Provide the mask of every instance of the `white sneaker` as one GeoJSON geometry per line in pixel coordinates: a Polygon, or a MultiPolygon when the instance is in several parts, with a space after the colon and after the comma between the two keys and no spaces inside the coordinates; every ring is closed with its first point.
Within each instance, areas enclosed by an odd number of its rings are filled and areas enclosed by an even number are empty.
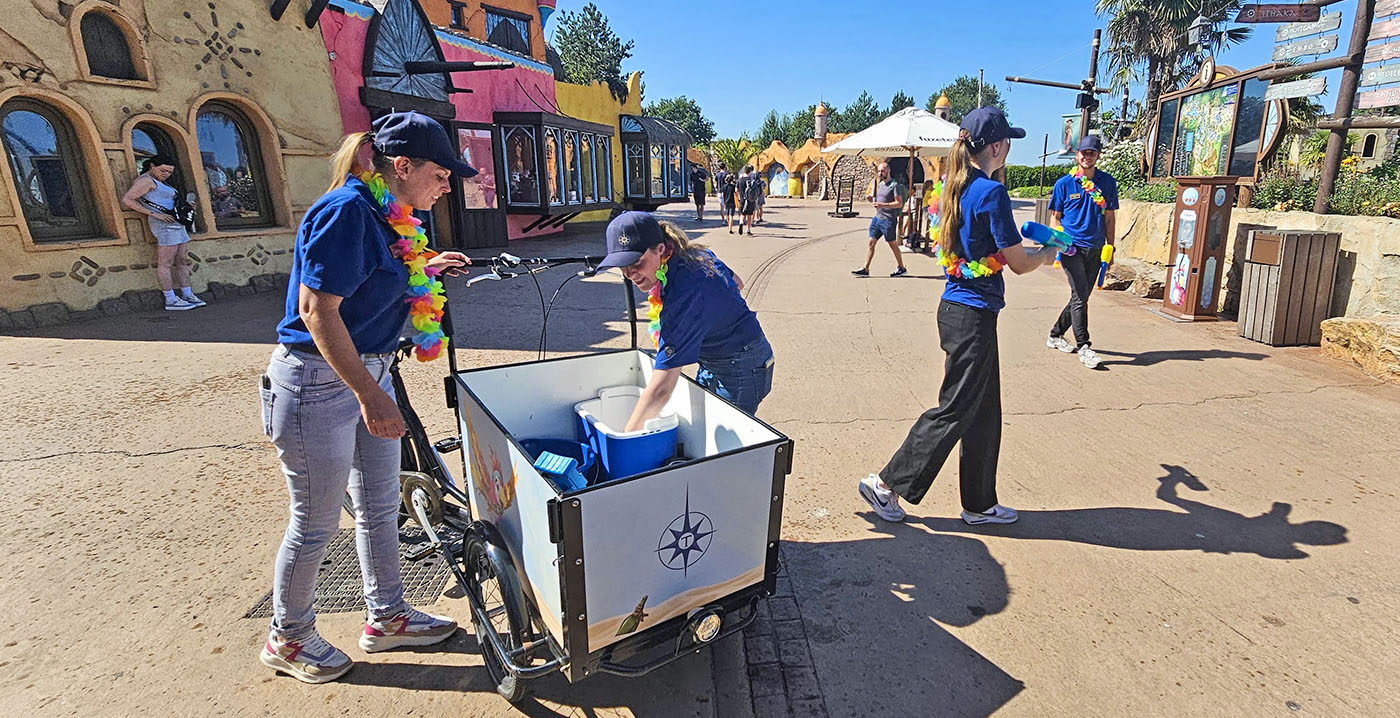
{"type": "Polygon", "coordinates": [[[1082,364],[1091,369],[1096,368],[1101,364],[1101,360],[1089,345],[1081,346],[1078,352],[1079,358],[1082,364]]]}
{"type": "Polygon", "coordinates": [[[194,309],[198,306],[178,296],[171,300],[166,300],[164,306],[165,310],[170,311],[182,311],[194,309]]]}
{"type": "Polygon", "coordinates": [[[1074,347],[1062,336],[1052,336],[1048,338],[1046,343],[1047,347],[1057,350],[1064,353],[1071,354],[1075,353],[1074,347]]]}
{"type": "Polygon", "coordinates": [[[347,655],[327,642],[316,632],[299,641],[290,641],[275,633],[270,634],[260,655],[261,662],[270,668],[307,683],[317,684],[335,680],[350,670],[354,665],[347,655]]]}
{"type": "Polygon", "coordinates": [[[1000,504],[997,504],[981,513],[972,513],[965,510],[961,512],[961,517],[964,522],[970,525],[989,524],[1008,524],[1016,522],[1018,518],[1017,512],[1000,504]]]}
{"type": "Polygon", "coordinates": [[[404,646],[421,646],[432,645],[447,640],[457,630],[457,623],[451,619],[432,615],[410,607],[390,618],[367,621],[357,643],[367,654],[404,646]]]}
{"type": "Polygon", "coordinates": [[[859,494],[871,507],[879,517],[886,521],[893,522],[900,522],[904,520],[906,515],[899,503],[899,497],[884,485],[877,474],[871,474],[859,481],[858,488],[859,494]]]}
{"type": "Polygon", "coordinates": [[[196,307],[206,306],[207,303],[192,293],[189,293],[180,295],[180,298],[196,307]]]}

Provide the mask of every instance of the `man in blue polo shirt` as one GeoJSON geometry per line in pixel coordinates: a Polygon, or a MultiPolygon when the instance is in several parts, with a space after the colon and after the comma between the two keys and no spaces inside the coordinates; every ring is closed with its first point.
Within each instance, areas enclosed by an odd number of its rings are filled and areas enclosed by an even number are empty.
{"type": "Polygon", "coordinates": [[[1088,368],[1098,368],[1100,359],[1090,346],[1087,305],[1099,270],[1102,247],[1115,241],[1115,212],[1119,204],[1116,182],[1110,174],[1095,167],[1103,148],[1098,135],[1087,135],[1080,141],[1076,155],[1076,164],[1070,175],[1062,177],[1054,184],[1049,208],[1055,224],[1060,225],[1073,239],[1077,251],[1071,255],[1062,255],[1060,261],[1070,283],[1071,297],[1050,331],[1046,346],[1067,353],[1077,353],[1081,362],[1088,368]],[[1072,327],[1076,343],[1071,344],[1063,336],[1072,327]]]}

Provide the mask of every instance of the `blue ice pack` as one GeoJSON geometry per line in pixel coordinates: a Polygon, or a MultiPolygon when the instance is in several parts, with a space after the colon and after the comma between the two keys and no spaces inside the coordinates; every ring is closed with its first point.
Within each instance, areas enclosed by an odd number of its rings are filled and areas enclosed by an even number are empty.
{"type": "Polygon", "coordinates": [[[559,455],[548,451],[540,453],[534,464],[534,468],[540,472],[556,478],[562,491],[571,491],[583,488],[587,483],[585,478],[579,470],[579,463],[576,459],[559,455]]]}

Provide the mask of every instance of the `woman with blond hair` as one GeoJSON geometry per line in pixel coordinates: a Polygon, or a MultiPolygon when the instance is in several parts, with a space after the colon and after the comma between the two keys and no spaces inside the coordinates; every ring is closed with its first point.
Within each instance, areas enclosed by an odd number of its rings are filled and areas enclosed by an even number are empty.
{"type": "Polygon", "coordinates": [[[414,311],[418,359],[433,359],[442,348],[440,303],[433,314],[434,295],[442,293],[437,275],[469,262],[460,252],[431,253],[412,210],[431,206],[450,189],[450,176],[471,177],[477,172],[457,158],[443,127],[423,114],[392,113],[373,122],[374,132],[349,135],[332,159],[331,189],[307,210],[297,232],[284,315],[277,329],[279,344],[261,381],[263,427],[277,449],[290,494],[290,521],[275,561],[271,631],[259,658],[267,666],[307,683],[321,683],[339,678],[353,666],[348,656],[323,639],[316,630],[313,605],[316,577],[328,543],[337,529],[344,494],[348,491],[354,508],[357,551],[364,583],[367,617],[358,645],[367,652],[443,642],[456,630],[456,622],[417,611],[405,602],[398,549],[397,508],[400,502],[400,441],[406,429],[394,395],[389,369],[410,311],[414,311]]]}
{"type": "Polygon", "coordinates": [[[969,525],[1017,521],[1016,511],[999,504],[995,488],[1002,424],[999,363],[996,327],[998,312],[1005,306],[1003,268],[1022,275],[1054,261],[1053,249],[1022,247],[1005,186],[988,178],[1005,164],[1011,139],[1025,137],[1024,129],[1010,127],[1002,111],[987,106],[973,111],[963,120],[959,137],[951,150],[945,187],[942,194],[936,253],[948,276],[937,317],[941,346],[947,355],[938,406],[923,412],[885,468],[858,481],[858,491],[880,518],[900,522],[905,516],[898,499],[919,503],[955,446],[961,442],[959,465],[962,518],[969,525]]]}
{"type": "Polygon", "coordinates": [[[632,211],[618,216],[606,227],[607,254],[598,268],[620,268],[627,279],[649,294],[651,332],[657,348],[655,369],[623,431],[641,430],[647,420],[657,417],[671,396],[685,365],[700,364],[695,380],[752,415],[771,389],[774,356],[755,314],[741,297],[742,281],[706,247],[691,243],[683,230],[669,222],[660,222],[649,213],[632,211]]]}

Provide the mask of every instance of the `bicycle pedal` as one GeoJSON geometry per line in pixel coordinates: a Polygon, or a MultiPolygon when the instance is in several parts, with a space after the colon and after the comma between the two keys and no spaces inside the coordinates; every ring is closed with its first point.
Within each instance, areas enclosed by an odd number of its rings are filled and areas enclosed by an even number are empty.
{"type": "Polygon", "coordinates": [[[454,452],[460,449],[462,445],[462,441],[460,437],[449,437],[439,440],[432,445],[439,453],[444,454],[454,452]]]}
{"type": "Polygon", "coordinates": [[[431,543],[424,543],[422,547],[404,556],[404,560],[415,562],[428,557],[435,553],[436,549],[431,543]]]}

